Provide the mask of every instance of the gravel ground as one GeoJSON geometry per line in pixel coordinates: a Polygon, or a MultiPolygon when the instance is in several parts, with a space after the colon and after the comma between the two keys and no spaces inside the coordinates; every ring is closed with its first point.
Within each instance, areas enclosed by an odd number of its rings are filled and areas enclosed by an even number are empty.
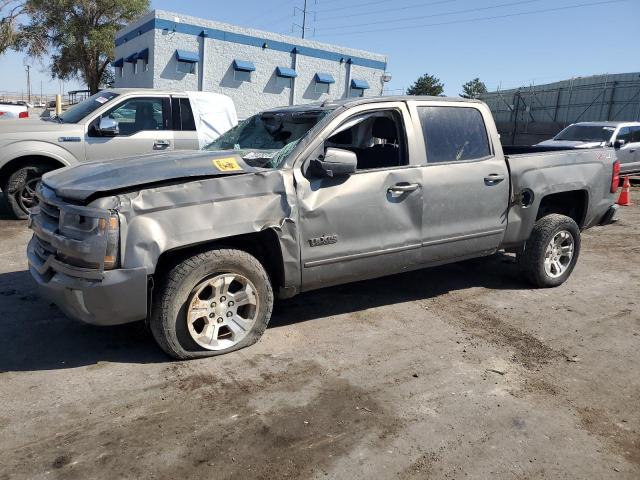
{"type": "MultiPolygon", "coordinates": [[[[279,303],[263,340],[251,348],[217,358],[187,362],[169,362],[140,325],[98,329],[68,320],[53,306],[39,298],[27,272],[24,251],[29,234],[23,222],[0,221],[0,479],[233,478],[364,478],[368,479],[469,478],[640,479],[640,206],[622,208],[617,224],[586,231],[579,263],[568,283],[556,289],[534,290],[521,281],[511,257],[499,256],[313,292],[279,303]]],[[[631,195],[640,203],[639,187],[631,195]]]]}

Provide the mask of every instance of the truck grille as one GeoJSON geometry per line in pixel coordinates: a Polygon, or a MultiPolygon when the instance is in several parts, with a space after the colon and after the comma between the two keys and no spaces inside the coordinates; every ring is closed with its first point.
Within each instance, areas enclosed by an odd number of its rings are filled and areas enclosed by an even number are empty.
{"type": "Polygon", "coordinates": [[[59,199],[52,190],[40,183],[37,189],[39,204],[30,215],[29,226],[34,232],[32,243],[30,261],[41,275],[49,275],[55,270],[69,275],[90,279],[100,279],[103,275],[103,263],[106,250],[106,237],[99,232],[98,226],[101,219],[108,219],[109,212],[72,204],[59,199]]]}

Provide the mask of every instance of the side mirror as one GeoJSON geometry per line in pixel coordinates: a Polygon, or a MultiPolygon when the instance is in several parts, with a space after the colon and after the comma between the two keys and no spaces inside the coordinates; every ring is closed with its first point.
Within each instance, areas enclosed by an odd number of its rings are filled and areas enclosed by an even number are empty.
{"type": "Polygon", "coordinates": [[[357,157],[355,153],[348,150],[330,147],[326,149],[324,156],[310,161],[308,171],[312,175],[316,177],[323,177],[334,178],[349,175],[356,172],[357,168],[357,157]]]}
{"type": "Polygon", "coordinates": [[[619,139],[618,139],[614,141],[613,146],[615,149],[619,149],[623,147],[625,144],[626,143],[625,140],[619,139]]]}
{"type": "Polygon", "coordinates": [[[98,134],[109,137],[116,136],[119,134],[119,127],[118,123],[115,119],[108,117],[101,117],[97,130],[98,134]]]}

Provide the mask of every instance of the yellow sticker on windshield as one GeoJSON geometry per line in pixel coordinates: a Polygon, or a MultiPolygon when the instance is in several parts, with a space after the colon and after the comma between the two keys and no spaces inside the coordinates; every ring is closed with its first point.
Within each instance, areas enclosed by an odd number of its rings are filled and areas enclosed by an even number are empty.
{"type": "Polygon", "coordinates": [[[241,171],[242,167],[238,163],[236,159],[232,157],[227,158],[213,159],[214,165],[221,171],[241,171]]]}

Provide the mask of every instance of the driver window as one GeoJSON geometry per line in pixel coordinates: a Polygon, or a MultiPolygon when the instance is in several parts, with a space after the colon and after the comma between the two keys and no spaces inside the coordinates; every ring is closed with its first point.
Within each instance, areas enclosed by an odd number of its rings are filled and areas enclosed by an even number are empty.
{"type": "Polygon", "coordinates": [[[331,147],[349,150],[356,154],[357,160],[357,170],[366,170],[395,167],[408,164],[406,150],[406,140],[401,113],[395,110],[381,110],[370,112],[350,118],[325,141],[325,148],[331,147]]]}
{"type": "Polygon", "coordinates": [[[624,143],[630,143],[631,131],[632,130],[628,127],[625,127],[621,128],[617,135],[616,140],[622,140],[626,142],[624,143]]]}
{"type": "Polygon", "coordinates": [[[129,136],[141,131],[158,130],[164,130],[163,109],[163,98],[136,98],[126,101],[104,115],[117,121],[119,128],[119,136],[129,136]]]}

